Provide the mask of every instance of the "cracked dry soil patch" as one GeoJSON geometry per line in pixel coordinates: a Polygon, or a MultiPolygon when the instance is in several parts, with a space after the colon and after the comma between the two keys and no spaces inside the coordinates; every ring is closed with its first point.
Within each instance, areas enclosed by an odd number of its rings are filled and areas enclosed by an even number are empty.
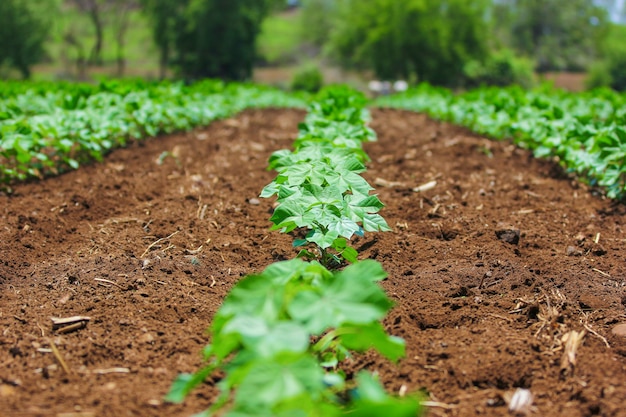
{"type": "MultiPolygon", "coordinates": [[[[163,404],[162,398],[176,374],[197,369],[211,318],[230,288],[243,275],[260,270],[272,262],[296,256],[291,237],[268,231],[272,201],[255,199],[274,174],[265,170],[270,152],[290,146],[304,113],[297,110],[256,110],[189,133],[161,137],[115,151],[104,162],[37,183],[18,185],[14,194],[0,198],[0,416],[188,416],[208,405],[216,393],[209,383],[192,394],[184,405],[163,404]],[[51,317],[90,316],[85,328],[62,334],[52,331],[51,317]],[[53,342],[68,369],[67,373],[50,347],[53,342]],[[158,162],[164,150],[171,155],[158,162]]],[[[365,175],[387,207],[381,213],[395,231],[368,235],[353,242],[364,258],[378,259],[390,274],[383,286],[397,304],[385,323],[390,332],[406,339],[408,357],[395,366],[373,354],[358,355],[345,367],[349,373],[365,367],[377,371],[389,390],[424,390],[430,397],[429,416],[509,416],[506,399],[518,386],[532,390],[535,416],[626,416],[626,338],[611,333],[616,324],[626,322],[625,206],[603,199],[565,175],[551,162],[533,160],[528,153],[505,142],[492,142],[461,129],[408,111],[374,110],[372,124],[380,140],[365,147],[372,160],[365,175]],[[577,350],[565,349],[565,339],[573,331],[585,333],[577,350]],[[413,188],[436,181],[435,187],[416,193],[413,188]]]]}

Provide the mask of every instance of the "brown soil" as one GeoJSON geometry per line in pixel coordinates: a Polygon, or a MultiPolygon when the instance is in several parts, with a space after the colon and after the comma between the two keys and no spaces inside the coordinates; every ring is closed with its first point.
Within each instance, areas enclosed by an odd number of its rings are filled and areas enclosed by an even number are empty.
{"type": "MultiPolygon", "coordinates": [[[[215,391],[208,385],[192,394],[184,405],[163,404],[162,398],[177,373],[197,370],[210,319],[228,290],[243,274],[258,271],[274,261],[295,256],[291,237],[267,230],[272,201],[254,199],[274,175],[264,169],[270,152],[290,146],[304,113],[294,110],[251,111],[193,132],[150,140],[113,153],[105,162],[38,183],[19,185],[12,196],[0,196],[0,416],[187,416],[209,405],[215,391]],[[50,317],[90,316],[87,327],[65,334],[53,332],[50,317]],[[67,367],[67,373],[50,347],[52,342],[67,367]],[[164,150],[175,155],[156,163],[164,150]]],[[[505,143],[494,143],[458,128],[407,112],[375,111],[372,126],[379,134],[379,142],[366,147],[373,160],[365,177],[377,187],[392,232],[367,235],[354,243],[363,256],[380,260],[390,275],[383,285],[398,304],[385,322],[391,332],[406,339],[408,357],[395,366],[372,354],[360,355],[348,367],[349,371],[364,367],[378,371],[389,390],[428,391],[431,416],[509,416],[506,399],[518,387],[531,389],[535,416],[626,416],[626,338],[611,334],[615,325],[626,321],[624,207],[601,198],[566,176],[552,163],[533,160],[528,153],[505,143]],[[568,363],[563,338],[572,331],[585,331],[580,348],[568,352],[576,364],[568,363]],[[411,188],[436,180],[436,187],[420,193],[411,188]]]]}
{"type": "Polygon", "coordinates": [[[585,83],[588,76],[586,73],[562,72],[555,72],[553,73],[549,73],[543,74],[542,78],[548,81],[553,82],[555,87],[564,89],[569,91],[578,92],[585,90],[585,83]]]}

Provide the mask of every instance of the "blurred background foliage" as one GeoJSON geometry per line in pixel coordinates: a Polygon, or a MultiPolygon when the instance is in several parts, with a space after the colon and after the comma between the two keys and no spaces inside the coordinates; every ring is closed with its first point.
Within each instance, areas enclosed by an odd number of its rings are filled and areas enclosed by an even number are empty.
{"type": "Polygon", "coordinates": [[[626,90],[626,0],[199,0],[0,0],[0,78],[92,79],[102,77],[182,78],[190,80],[211,77],[233,80],[257,80],[305,89],[316,89],[326,80],[335,81],[379,79],[384,80],[404,79],[412,83],[423,81],[458,88],[468,88],[482,84],[505,85],[515,83],[530,87],[537,79],[549,78],[555,73],[574,73],[590,87],[606,86],[626,90]]]}

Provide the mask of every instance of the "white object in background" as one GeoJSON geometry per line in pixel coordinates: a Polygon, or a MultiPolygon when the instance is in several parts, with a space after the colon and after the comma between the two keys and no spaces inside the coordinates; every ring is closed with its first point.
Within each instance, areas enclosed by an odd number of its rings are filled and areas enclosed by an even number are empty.
{"type": "Polygon", "coordinates": [[[408,88],[408,84],[406,81],[402,80],[397,80],[393,85],[393,89],[397,92],[403,92],[407,90],[408,88]]]}
{"type": "Polygon", "coordinates": [[[378,93],[382,90],[382,84],[381,82],[376,80],[373,80],[369,82],[368,86],[369,90],[373,92],[378,93]]]}

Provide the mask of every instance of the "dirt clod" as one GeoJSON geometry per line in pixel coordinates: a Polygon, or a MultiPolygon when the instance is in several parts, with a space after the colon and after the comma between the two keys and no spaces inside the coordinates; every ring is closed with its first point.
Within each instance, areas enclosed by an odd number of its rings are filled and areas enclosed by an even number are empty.
{"type": "Polygon", "coordinates": [[[520,229],[510,229],[506,228],[508,229],[504,229],[496,230],[495,233],[497,238],[507,243],[515,245],[519,244],[520,236],[520,229]]]}
{"type": "Polygon", "coordinates": [[[614,335],[619,336],[626,337],[626,323],[621,323],[619,324],[614,326],[611,331],[614,335]]]}

